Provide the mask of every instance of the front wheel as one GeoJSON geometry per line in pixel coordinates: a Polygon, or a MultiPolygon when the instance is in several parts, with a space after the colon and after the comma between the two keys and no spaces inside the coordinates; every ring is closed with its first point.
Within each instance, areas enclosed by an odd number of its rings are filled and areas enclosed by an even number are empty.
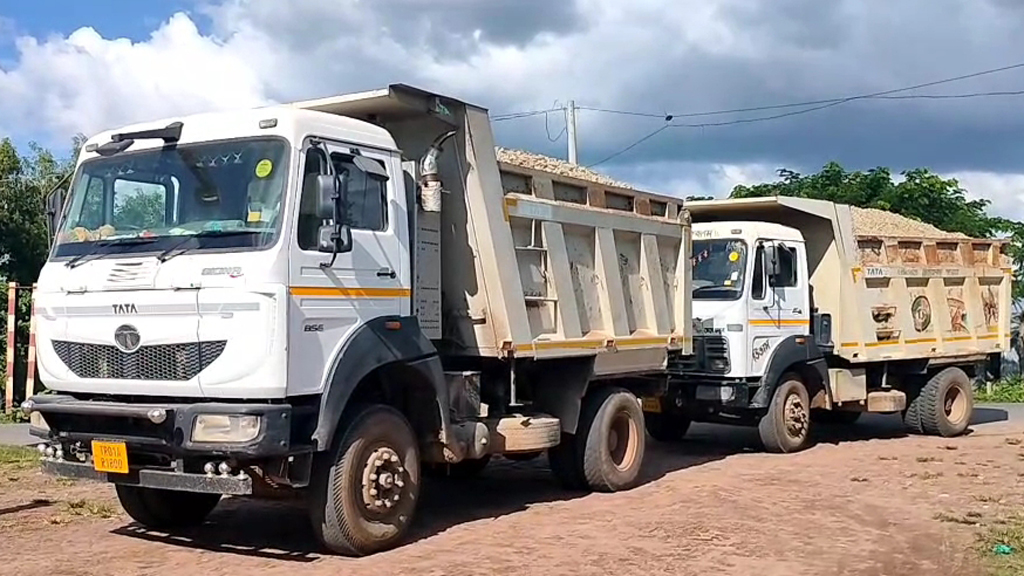
{"type": "Polygon", "coordinates": [[[335,553],[354,556],[367,555],[393,547],[403,539],[411,523],[418,503],[420,483],[420,461],[415,435],[405,417],[395,409],[381,405],[369,405],[357,410],[347,421],[345,431],[330,453],[317,462],[311,484],[310,514],[315,534],[324,546],[335,553]]]}
{"type": "Polygon", "coordinates": [[[769,405],[767,413],[761,418],[758,427],[760,438],[767,452],[782,453],[797,452],[807,447],[809,440],[810,417],[809,396],[806,387],[798,375],[790,373],[783,377],[782,382],[776,390],[769,405]]]}
{"type": "Polygon", "coordinates": [[[120,484],[116,484],[115,489],[121,506],[132,519],[147,528],[161,530],[193,527],[201,524],[220,501],[221,494],[213,494],[177,491],[120,484]]]}

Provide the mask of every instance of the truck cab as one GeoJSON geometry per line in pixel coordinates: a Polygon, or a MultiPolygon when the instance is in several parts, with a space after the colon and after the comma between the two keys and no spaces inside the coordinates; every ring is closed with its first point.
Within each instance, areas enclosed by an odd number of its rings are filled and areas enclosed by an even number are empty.
{"type": "MultiPolygon", "coordinates": [[[[763,377],[772,354],[784,340],[803,337],[808,334],[810,321],[810,294],[807,278],[806,250],[803,238],[799,231],[782,225],[762,222],[718,222],[693,225],[692,305],[694,328],[701,350],[695,358],[698,364],[693,370],[713,378],[753,384],[763,377]]],[[[712,395],[717,399],[727,399],[737,391],[727,387],[712,395]]],[[[707,396],[711,392],[701,389],[699,397],[707,396]]]]}
{"type": "Polygon", "coordinates": [[[735,220],[698,223],[693,224],[692,286],[693,356],[676,358],[669,369],[674,383],[667,397],[658,404],[656,413],[647,415],[648,429],[657,438],[677,438],[683,435],[692,420],[754,424],[762,416],[786,370],[795,364],[818,373],[825,370],[824,356],[831,348],[827,314],[819,314],[814,307],[813,292],[808,273],[807,246],[799,229],[772,222],[735,220]]]}

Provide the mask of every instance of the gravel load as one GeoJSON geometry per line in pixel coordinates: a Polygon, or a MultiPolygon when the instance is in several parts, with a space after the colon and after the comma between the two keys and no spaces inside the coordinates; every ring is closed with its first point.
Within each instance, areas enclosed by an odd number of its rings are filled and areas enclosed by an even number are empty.
{"type": "MultiPolygon", "coordinates": [[[[969,237],[960,233],[945,232],[931,225],[893,213],[871,208],[851,207],[855,234],[859,236],[914,237],[929,239],[963,239],[969,237]]],[[[639,190],[634,186],[616,180],[582,166],[574,165],[562,160],[526,151],[496,147],[497,158],[499,162],[520,167],[578,179],[601,185],[633,190],[639,190]]]]}
{"type": "Polygon", "coordinates": [[[969,237],[963,234],[946,232],[928,224],[896,214],[878,209],[851,207],[855,235],[866,236],[912,237],[930,239],[963,239],[969,237]]]}
{"type": "Polygon", "coordinates": [[[530,152],[496,147],[497,158],[499,162],[521,167],[555,174],[587,181],[606,186],[637,190],[634,186],[615,180],[609,177],[579,165],[574,165],[562,160],[530,152]]]}

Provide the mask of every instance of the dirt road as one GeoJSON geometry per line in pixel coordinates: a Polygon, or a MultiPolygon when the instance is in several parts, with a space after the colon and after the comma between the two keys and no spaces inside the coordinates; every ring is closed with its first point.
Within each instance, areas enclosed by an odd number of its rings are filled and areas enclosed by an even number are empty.
{"type": "Polygon", "coordinates": [[[594,574],[861,575],[904,574],[959,575],[979,573],[971,548],[981,527],[999,521],[1024,504],[1024,425],[998,410],[984,409],[976,417],[993,423],[976,427],[970,436],[953,440],[901,436],[895,419],[871,418],[846,432],[829,432],[808,452],[781,456],[758,453],[753,431],[733,431],[721,438],[722,427],[700,427],[688,442],[671,446],[652,444],[643,486],[618,494],[573,494],[556,489],[542,460],[526,463],[499,462],[471,482],[426,485],[413,541],[397,550],[358,560],[326,556],[317,551],[303,510],[293,504],[225,500],[200,530],[176,535],[149,532],[134,525],[119,511],[110,486],[45,478],[32,469],[0,469],[0,555],[5,573],[27,576],[168,574],[301,574],[305,576],[378,573],[391,575],[542,574],[546,576],[594,574]]]}

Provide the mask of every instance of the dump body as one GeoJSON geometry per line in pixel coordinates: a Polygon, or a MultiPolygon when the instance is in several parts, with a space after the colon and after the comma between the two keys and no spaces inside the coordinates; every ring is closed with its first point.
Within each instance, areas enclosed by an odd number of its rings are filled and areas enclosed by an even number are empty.
{"type": "Polygon", "coordinates": [[[688,354],[690,343],[688,268],[690,241],[689,219],[679,200],[499,161],[486,110],[401,85],[378,91],[298,103],[292,106],[373,121],[390,131],[406,158],[420,158],[437,135],[452,129],[456,133],[437,160],[444,191],[440,213],[417,211],[416,302],[421,325],[443,353],[461,356],[548,358],[597,355],[595,373],[608,374],[663,368],[669,350],[688,354]]]}
{"type": "Polygon", "coordinates": [[[695,202],[686,204],[695,222],[742,220],[774,222],[798,229],[806,240],[812,307],[830,315],[834,354],[854,364],[892,360],[979,358],[1005,351],[1009,347],[1012,273],[1003,240],[973,239],[919,226],[901,232],[900,222],[871,222],[873,215],[849,206],[823,201],[783,197],[695,202]]]}

